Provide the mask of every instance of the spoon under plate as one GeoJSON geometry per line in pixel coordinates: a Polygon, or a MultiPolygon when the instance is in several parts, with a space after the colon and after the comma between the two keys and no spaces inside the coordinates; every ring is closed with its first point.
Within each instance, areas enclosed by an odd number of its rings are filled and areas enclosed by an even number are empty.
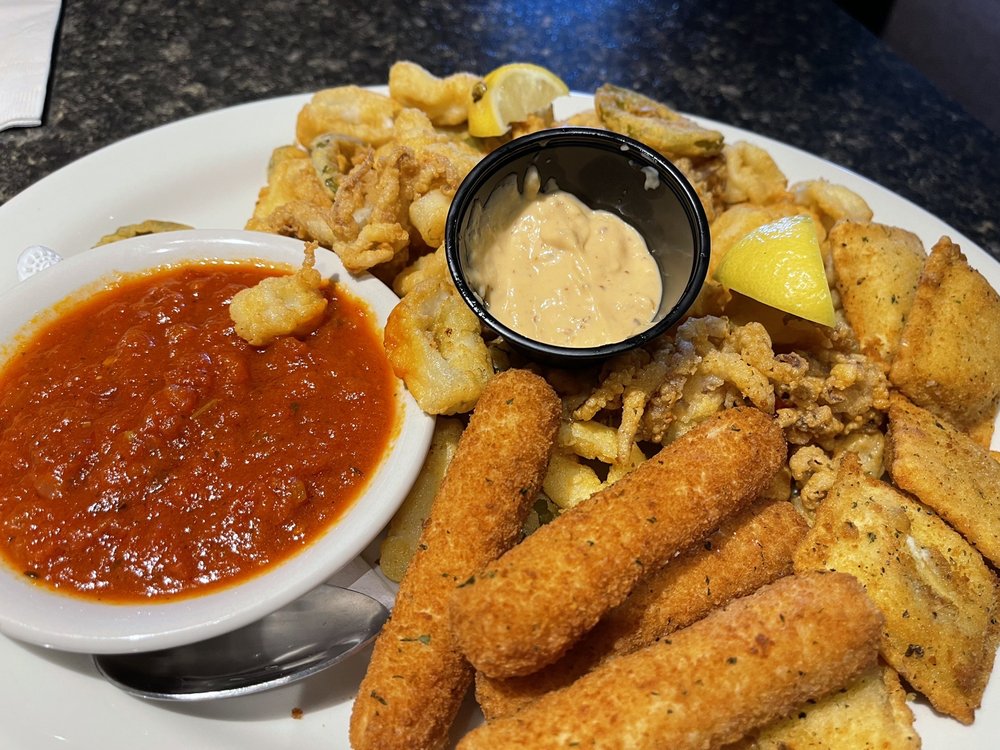
{"type": "Polygon", "coordinates": [[[95,656],[94,660],[99,672],[114,685],[135,696],[164,701],[195,701],[250,694],[294,682],[331,666],[363,648],[374,639],[388,616],[388,611],[381,603],[362,593],[330,585],[322,585],[286,606],[243,628],[198,643],[150,652],[95,656]]]}

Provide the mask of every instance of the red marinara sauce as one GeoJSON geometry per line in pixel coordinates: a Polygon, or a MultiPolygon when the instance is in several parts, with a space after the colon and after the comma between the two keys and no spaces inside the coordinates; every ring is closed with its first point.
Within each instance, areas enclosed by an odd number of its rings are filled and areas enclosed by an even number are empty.
{"type": "Polygon", "coordinates": [[[183,595],[232,584],[298,552],[349,508],[384,455],[397,426],[396,385],[378,334],[364,304],[331,284],[326,315],[319,329],[302,338],[284,337],[258,350],[235,335],[227,306],[233,294],[277,272],[248,264],[191,264],[131,278],[68,309],[22,342],[0,375],[0,552],[8,565],[41,583],[68,593],[120,603],[183,595]]]}

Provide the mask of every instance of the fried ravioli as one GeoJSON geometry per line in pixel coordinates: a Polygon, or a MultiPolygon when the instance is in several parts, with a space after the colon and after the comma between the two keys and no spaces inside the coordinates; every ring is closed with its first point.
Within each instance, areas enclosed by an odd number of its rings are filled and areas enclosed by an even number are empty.
{"type": "Polygon", "coordinates": [[[1000,609],[996,579],[976,550],[931,511],[887,484],[865,475],[855,455],[849,454],[843,457],[835,484],[817,511],[816,522],[795,556],[796,572],[823,569],[849,573],[859,578],[887,621],[880,650],[884,659],[918,691],[924,694],[935,708],[967,724],[972,722],[991,672],[998,641],[998,617],[1000,609]]]}
{"type": "Polygon", "coordinates": [[[895,484],[932,508],[961,533],[987,558],[995,565],[1000,566],[1000,466],[990,453],[964,433],[910,402],[902,395],[893,393],[890,398],[887,466],[895,484]]]}
{"type": "Polygon", "coordinates": [[[906,704],[906,695],[894,670],[882,665],[872,667],[851,684],[817,701],[811,700],[801,705],[787,717],[763,728],[737,743],[727,746],[722,750],[919,750],[921,743],[913,725],[913,713],[906,704]]]}
{"type": "Polygon", "coordinates": [[[843,220],[834,225],[828,236],[836,272],[836,286],[841,298],[845,316],[855,332],[862,352],[881,363],[887,372],[897,348],[902,330],[913,301],[926,258],[923,244],[917,236],[905,230],[880,224],[843,220]]]}
{"type": "Polygon", "coordinates": [[[892,363],[889,380],[914,402],[971,434],[984,447],[989,446],[1000,396],[1000,296],[980,273],[971,267],[957,245],[944,236],[933,248],[920,280],[911,310],[902,331],[899,349],[892,363]]]}

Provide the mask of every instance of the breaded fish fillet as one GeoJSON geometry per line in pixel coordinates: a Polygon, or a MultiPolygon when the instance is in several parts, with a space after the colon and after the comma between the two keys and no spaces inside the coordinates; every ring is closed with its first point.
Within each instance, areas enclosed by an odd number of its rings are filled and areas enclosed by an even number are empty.
{"type": "Polygon", "coordinates": [[[807,699],[818,698],[847,684],[876,661],[882,617],[856,580],[847,574],[812,574],[788,576],[728,605],[667,639],[636,652],[610,660],[569,687],[544,696],[520,712],[471,731],[458,745],[459,750],[547,749],[573,747],[688,750],[718,747],[736,740],[754,728],[781,717],[807,699]]]}
{"type": "Polygon", "coordinates": [[[946,419],[957,427],[970,433],[975,440],[985,447],[990,445],[1000,394],[1000,296],[980,273],[971,267],[957,245],[944,236],[933,248],[927,261],[890,370],[890,381],[916,404],[946,419]]]}
{"type": "Polygon", "coordinates": [[[598,492],[543,527],[456,590],[451,601],[451,622],[459,647],[476,668],[492,677],[524,676],[552,663],[598,622],[605,613],[622,602],[643,575],[659,567],[677,553],[706,538],[728,516],[747,506],[764,490],[785,459],[786,445],[781,431],[771,418],[754,408],[726,409],[682,436],[608,488],[598,492]]]}
{"type": "Polygon", "coordinates": [[[924,409],[917,407],[900,394],[893,393],[890,398],[886,465],[895,484],[932,508],[961,533],[986,557],[1000,568],[1000,464],[982,447],[969,436],[924,409]]]}
{"type": "Polygon", "coordinates": [[[350,725],[351,746],[357,750],[414,750],[443,747],[451,723],[472,680],[472,670],[455,646],[448,626],[447,603],[452,589],[516,542],[529,507],[540,487],[558,427],[561,410],[559,398],[542,378],[522,370],[509,370],[490,379],[463,434],[434,501],[417,550],[401,582],[393,613],[377,640],[367,672],[355,700],[350,725]]]}
{"type": "Polygon", "coordinates": [[[477,672],[475,696],[488,720],[511,714],[548,692],[568,685],[609,658],[638,650],[703,617],[713,610],[740,596],[748,595],[762,586],[792,572],[793,554],[809,528],[803,518],[788,501],[766,501],[757,503],[723,522],[720,528],[706,540],[643,579],[624,602],[612,610],[558,661],[534,674],[498,680],[477,672]]]}

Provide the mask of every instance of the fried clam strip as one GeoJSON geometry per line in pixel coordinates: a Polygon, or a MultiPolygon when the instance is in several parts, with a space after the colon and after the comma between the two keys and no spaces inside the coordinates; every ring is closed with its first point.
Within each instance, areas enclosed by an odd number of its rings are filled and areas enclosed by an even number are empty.
{"type": "Polygon", "coordinates": [[[476,697],[487,719],[491,720],[514,713],[544,694],[566,686],[614,656],[636,651],[705,616],[711,611],[740,596],[748,595],[762,586],[792,572],[793,552],[805,535],[807,526],[801,515],[786,501],[759,502],[723,522],[720,528],[706,540],[643,579],[623,603],[609,612],[590,632],[556,663],[531,675],[499,680],[478,673],[476,677],[476,697]]]}
{"type": "Polygon", "coordinates": [[[402,580],[392,616],[382,629],[354,704],[350,726],[351,746],[357,750],[415,750],[441,747],[474,674],[452,641],[447,620],[447,601],[455,585],[504,552],[517,539],[529,507],[539,489],[560,419],[560,402],[544,379],[522,370],[510,370],[492,379],[482,396],[461,439],[433,503],[416,552],[402,580]]]}
{"type": "Polygon", "coordinates": [[[767,328],[755,321],[740,325],[723,317],[707,316],[685,320],[673,336],[662,337],[652,349],[613,361],[603,380],[571,415],[577,420],[591,420],[604,411],[622,410],[619,425],[619,456],[638,440],[665,444],[724,407],[747,401],[765,412],[775,412],[790,444],[828,444],[859,432],[869,432],[880,425],[888,405],[888,382],[878,364],[852,351],[853,341],[846,325],[824,334],[821,345],[814,349],[775,353],[767,328]]]}
{"type": "Polygon", "coordinates": [[[725,518],[750,504],[767,486],[784,461],[787,447],[775,422],[757,409],[735,408],[721,412],[664,449],[622,479],[565,512],[456,589],[451,602],[451,621],[458,645],[476,668],[495,678],[529,674],[555,661],[609,610],[621,603],[646,572],[658,568],[678,552],[704,540],[725,518]]]}
{"type": "Polygon", "coordinates": [[[660,642],[632,654],[615,658],[569,687],[544,696],[526,709],[472,731],[458,745],[459,750],[584,747],[689,750],[717,747],[736,740],[753,729],[785,715],[805,700],[820,697],[845,685],[875,663],[882,618],[856,579],[843,573],[811,574],[784,577],[660,642]]]}

